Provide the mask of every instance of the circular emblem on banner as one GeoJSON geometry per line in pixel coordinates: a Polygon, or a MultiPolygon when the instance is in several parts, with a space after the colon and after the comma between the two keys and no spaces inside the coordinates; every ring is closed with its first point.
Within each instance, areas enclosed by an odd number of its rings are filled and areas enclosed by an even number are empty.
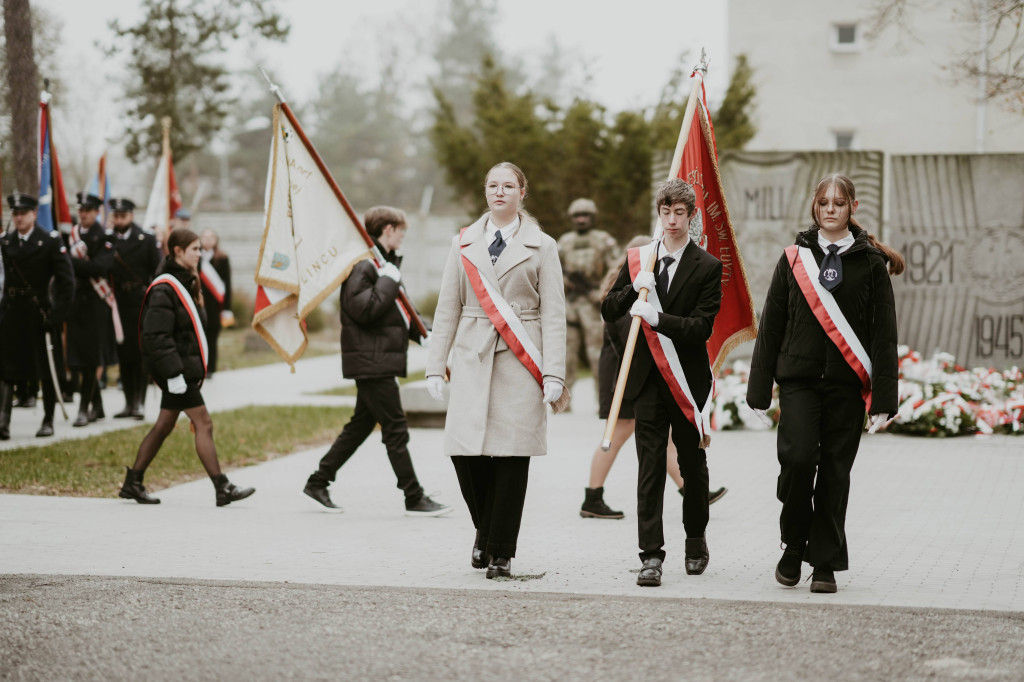
{"type": "Polygon", "coordinates": [[[703,249],[707,249],[707,241],[704,234],[703,225],[702,212],[700,208],[695,208],[694,214],[689,223],[689,233],[690,239],[703,249]]]}
{"type": "Polygon", "coordinates": [[[837,279],[838,274],[836,270],[832,268],[826,268],[822,274],[825,280],[831,282],[837,279]]]}

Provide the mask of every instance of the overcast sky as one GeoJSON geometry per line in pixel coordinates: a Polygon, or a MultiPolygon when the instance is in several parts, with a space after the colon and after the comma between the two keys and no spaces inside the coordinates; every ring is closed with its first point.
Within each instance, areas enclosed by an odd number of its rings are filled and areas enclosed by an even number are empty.
{"type": "MultiPolygon", "coordinates": [[[[627,3],[586,3],[575,0],[512,0],[500,2],[493,22],[503,52],[520,55],[528,68],[536,67],[536,56],[556,35],[560,45],[587,58],[592,81],[588,89],[597,100],[614,110],[655,102],[682,50],[690,48],[693,59],[703,44],[707,49],[712,69],[707,82],[714,100],[724,90],[727,67],[726,42],[726,2],[710,0],[632,0],[627,3]]],[[[371,39],[395,20],[429,26],[434,20],[440,0],[278,0],[277,6],[293,26],[287,44],[267,50],[292,99],[309,98],[317,76],[343,59],[373,62],[371,39]]],[[[64,70],[88,70],[91,75],[116,76],[116,61],[104,58],[93,42],[108,39],[107,21],[117,16],[129,25],[142,14],[137,0],[105,0],[93,4],[79,0],[32,0],[61,18],[63,25],[64,56],[61,60],[64,70]]],[[[401,31],[400,23],[391,30],[401,31]]]]}
{"type": "MultiPolygon", "coordinates": [[[[571,73],[587,73],[590,82],[580,85],[584,93],[614,112],[654,105],[683,52],[689,49],[688,66],[697,60],[701,45],[707,49],[710,66],[706,87],[713,107],[725,92],[728,69],[725,0],[634,0],[624,3],[585,3],[578,0],[507,0],[499,2],[493,21],[501,52],[518,61],[531,75],[539,72],[539,57],[550,45],[553,37],[571,57],[571,73]]],[[[255,69],[256,59],[267,64],[280,80],[279,84],[293,106],[300,106],[312,98],[318,77],[343,62],[355,72],[379,73],[377,38],[386,33],[394,36],[410,64],[405,77],[413,93],[429,98],[426,77],[414,62],[427,56],[411,37],[436,25],[446,0],[277,0],[276,6],[291,24],[291,34],[284,45],[261,44],[257,51],[243,43],[230,47],[229,62],[236,68],[255,69]]],[[[123,25],[131,25],[142,16],[139,0],[107,0],[91,3],[80,0],[31,0],[58,17],[62,24],[58,61],[64,85],[64,101],[54,101],[55,129],[67,173],[77,156],[80,168],[93,167],[95,159],[124,128],[116,116],[124,58],[107,58],[95,42],[110,43],[109,20],[119,18],[123,25]]]]}

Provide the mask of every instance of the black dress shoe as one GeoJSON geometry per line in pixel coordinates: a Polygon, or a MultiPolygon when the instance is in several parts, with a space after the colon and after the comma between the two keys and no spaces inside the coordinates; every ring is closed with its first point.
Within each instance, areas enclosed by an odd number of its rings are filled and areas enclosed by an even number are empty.
{"type": "Polygon", "coordinates": [[[725,487],[721,487],[717,490],[709,492],[709,505],[714,503],[721,499],[729,490],[725,487]]]}
{"type": "Polygon", "coordinates": [[[338,513],[344,511],[341,507],[333,503],[330,497],[326,487],[314,485],[307,483],[303,490],[303,493],[320,505],[323,511],[338,513]]]}
{"type": "Polygon", "coordinates": [[[837,592],[837,585],[835,579],[833,570],[825,568],[814,568],[811,581],[810,591],[816,593],[833,593],[837,592]]]}
{"type": "Polygon", "coordinates": [[[44,420],[36,434],[36,437],[48,437],[54,435],[54,431],[52,421],[44,420]]]}
{"type": "Polygon", "coordinates": [[[89,415],[84,412],[79,412],[76,418],[72,424],[73,427],[82,427],[86,426],[90,422],[89,415]]]}
{"type": "Polygon", "coordinates": [[[117,413],[112,416],[116,419],[129,418],[133,416],[133,413],[131,407],[126,405],[124,409],[117,413]]]}
{"type": "Polygon", "coordinates": [[[487,580],[499,577],[511,578],[512,576],[510,565],[510,558],[497,557],[493,557],[487,566],[486,575],[487,580]]]}
{"type": "Polygon", "coordinates": [[[643,566],[638,575],[637,580],[637,585],[642,586],[661,586],[662,568],[663,561],[657,557],[648,558],[643,561],[643,566]]]}
{"type": "Polygon", "coordinates": [[[801,575],[802,558],[804,553],[804,544],[798,544],[787,545],[785,549],[782,557],[778,563],[775,572],[775,578],[780,584],[790,587],[797,585],[800,579],[801,575]]]}
{"type": "Polygon", "coordinates": [[[482,569],[487,568],[489,562],[483,546],[484,545],[478,530],[471,555],[471,566],[475,569],[482,569]]]}
{"type": "Polygon", "coordinates": [[[211,478],[215,488],[216,498],[216,506],[221,507],[237,501],[242,500],[252,495],[255,491],[253,487],[240,488],[229,481],[226,475],[221,474],[211,478]]]}
{"type": "Polygon", "coordinates": [[[687,574],[692,575],[701,575],[705,570],[709,562],[709,554],[706,539],[702,538],[686,538],[685,543],[685,566],[687,574]]]}

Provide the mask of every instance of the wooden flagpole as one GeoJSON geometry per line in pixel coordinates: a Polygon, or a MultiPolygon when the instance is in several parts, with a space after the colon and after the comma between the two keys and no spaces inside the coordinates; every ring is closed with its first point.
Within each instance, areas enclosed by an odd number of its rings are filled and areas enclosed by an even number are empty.
{"type": "MultiPolygon", "coordinates": [[[[641,317],[633,316],[616,383],[615,390],[610,408],[601,446],[603,451],[609,450],[621,407],[625,387],[641,324],[641,317]]],[[[668,180],[677,176],[692,121],[700,95],[702,75],[698,75],[693,78],[693,83],[685,111],[680,133],[669,170],[668,180]]],[[[652,242],[654,247],[643,272],[654,272],[663,232],[659,218],[656,225],[652,242]]],[[[648,289],[641,289],[638,300],[647,302],[648,289]]],[[[696,74],[702,74],[703,70],[700,66],[695,69],[696,74]]],[[[702,50],[702,66],[705,61],[702,50]]]]}
{"type": "MultiPolygon", "coordinates": [[[[326,180],[347,214],[359,231],[364,240],[371,249],[378,264],[382,264],[386,261],[383,256],[359,219],[330,172],[322,158],[307,136],[285,100],[279,87],[273,83],[263,68],[258,67],[280,105],[282,110],[316,164],[322,175],[326,180]]],[[[410,315],[411,321],[415,326],[422,339],[428,336],[427,328],[410,300],[403,285],[399,284],[399,299],[410,315]]]]}

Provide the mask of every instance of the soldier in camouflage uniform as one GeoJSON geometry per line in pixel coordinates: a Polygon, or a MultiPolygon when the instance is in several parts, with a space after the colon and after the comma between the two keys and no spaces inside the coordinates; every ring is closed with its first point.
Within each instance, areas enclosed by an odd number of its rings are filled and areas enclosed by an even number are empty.
{"type": "Polygon", "coordinates": [[[576,229],[563,235],[557,243],[564,277],[567,321],[566,386],[571,388],[575,381],[581,349],[585,351],[587,362],[594,375],[596,388],[599,361],[603,340],[604,325],[600,312],[602,279],[619,255],[618,245],[608,233],[595,228],[597,209],[592,199],[578,198],[571,203],[568,212],[576,229]]]}

